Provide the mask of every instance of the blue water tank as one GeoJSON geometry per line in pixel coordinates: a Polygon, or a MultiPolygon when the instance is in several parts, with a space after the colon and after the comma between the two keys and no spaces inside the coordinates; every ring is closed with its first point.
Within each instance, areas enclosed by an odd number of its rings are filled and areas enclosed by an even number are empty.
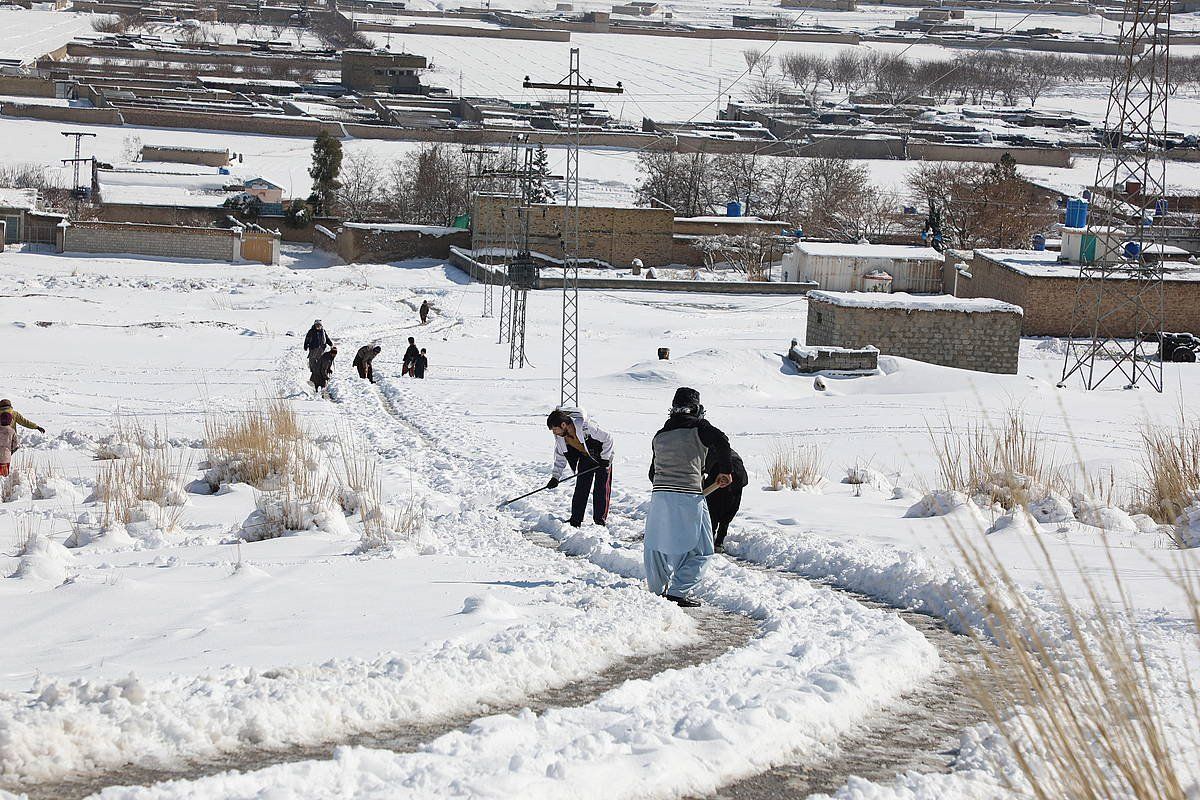
{"type": "Polygon", "coordinates": [[[727,216],[732,217],[742,217],[742,205],[740,201],[732,201],[727,204],[727,216]]]}
{"type": "Polygon", "coordinates": [[[1044,236],[1040,234],[1035,234],[1032,238],[1032,243],[1034,251],[1044,251],[1046,248],[1046,240],[1044,236]]]}
{"type": "Polygon", "coordinates": [[[229,167],[219,167],[218,170],[219,174],[224,175],[230,175],[231,173],[229,167]]]}
{"type": "Polygon", "coordinates": [[[1079,198],[1072,198],[1067,201],[1064,224],[1069,228],[1085,228],[1087,223],[1088,207],[1089,205],[1087,201],[1079,198]]]}
{"type": "Polygon", "coordinates": [[[1154,216],[1158,217],[1165,216],[1168,210],[1168,202],[1166,198],[1160,198],[1155,202],[1154,216]]]}
{"type": "Polygon", "coordinates": [[[1092,194],[1090,189],[1086,189],[1081,193],[1081,197],[1086,200],[1090,200],[1092,194]]]}
{"type": "Polygon", "coordinates": [[[1137,259],[1141,251],[1141,245],[1137,242],[1131,241],[1124,244],[1124,252],[1127,257],[1133,259],[1137,259]]]}

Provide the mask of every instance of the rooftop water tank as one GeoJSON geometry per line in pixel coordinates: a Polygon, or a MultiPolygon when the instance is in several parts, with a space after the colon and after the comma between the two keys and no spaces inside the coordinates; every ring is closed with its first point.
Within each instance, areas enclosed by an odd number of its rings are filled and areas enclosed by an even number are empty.
{"type": "Polygon", "coordinates": [[[1035,234],[1032,238],[1032,243],[1034,251],[1044,251],[1046,248],[1046,240],[1044,236],[1040,234],[1035,234]]]}
{"type": "Polygon", "coordinates": [[[741,217],[743,212],[742,209],[742,205],[740,201],[733,201],[728,203],[726,208],[728,217],[741,217]]]}

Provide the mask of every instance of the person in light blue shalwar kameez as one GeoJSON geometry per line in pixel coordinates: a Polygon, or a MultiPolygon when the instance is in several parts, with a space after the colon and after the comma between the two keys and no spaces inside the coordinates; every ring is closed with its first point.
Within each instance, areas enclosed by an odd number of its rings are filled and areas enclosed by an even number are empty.
{"type": "Polygon", "coordinates": [[[731,449],[726,435],[706,421],[698,392],[683,386],[675,394],[668,421],[653,439],[653,455],[649,473],[653,488],[646,524],[644,562],[649,589],[684,607],[700,605],[690,594],[702,577],[707,561],[714,553],[712,525],[704,495],[703,479],[705,462],[712,450],[717,466],[716,486],[727,486],[732,480],[731,449]]]}

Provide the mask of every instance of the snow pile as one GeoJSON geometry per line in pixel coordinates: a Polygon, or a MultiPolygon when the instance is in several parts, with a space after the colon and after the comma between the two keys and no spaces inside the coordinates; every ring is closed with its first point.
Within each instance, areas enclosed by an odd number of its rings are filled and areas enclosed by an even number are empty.
{"type": "Polygon", "coordinates": [[[1176,528],[1178,541],[1181,546],[1187,548],[1200,547],[1200,490],[1193,493],[1193,500],[1177,522],[1176,528]]]}
{"type": "Polygon", "coordinates": [[[328,499],[300,497],[285,491],[260,494],[256,503],[256,510],[243,522],[242,535],[246,541],[261,541],[303,531],[320,530],[332,535],[344,537],[351,535],[345,513],[337,504],[328,499]]]}
{"type": "Polygon", "coordinates": [[[33,533],[22,548],[18,565],[11,578],[23,580],[39,581],[55,586],[62,584],[69,577],[70,569],[75,560],[73,555],[62,545],[39,533],[33,533]]]}

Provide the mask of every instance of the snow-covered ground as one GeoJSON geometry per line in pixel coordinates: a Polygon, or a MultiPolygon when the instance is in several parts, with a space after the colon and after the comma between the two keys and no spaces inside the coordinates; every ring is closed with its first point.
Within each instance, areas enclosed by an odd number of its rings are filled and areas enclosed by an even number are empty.
{"type": "MultiPolygon", "coordinates": [[[[640,541],[650,440],[677,385],[699,388],[712,422],[728,432],[753,475],[728,549],[735,555],[945,616],[972,591],[955,576],[946,519],[989,540],[1035,597],[1042,578],[1029,534],[996,512],[960,506],[948,517],[909,516],[935,478],[930,435],[1020,406],[1060,458],[1134,478],[1137,440],[1129,419],[1169,419],[1200,384],[1196,365],[1168,365],[1166,393],[1054,389],[1062,358],[1053,339],[1024,341],[1019,375],[985,375],[887,357],[874,377],[826,380],[825,390],[785,367],[781,356],[807,322],[804,298],[588,291],[583,297],[581,397],[617,442],[610,527],[565,527],[563,489],[496,510],[497,502],[545,483],[551,443],[543,418],[558,400],[558,293],[533,292],[529,301],[529,368],[508,370],[508,346],[496,346],[496,319],[481,319],[482,289],[447,265],[335,266],[293,250],[282,267],[0,253],[0,300],[7,326],[0,364],[17,410],[48,428],[45,437],[23,430],[26,455],[45,480],[0,508],[0,536],[10,554],[32,529],[43,543],[32,555],[4,558],[0,613],[19,622],[0,633],[0,777],[35,781],[135,761],[166,766],[239,748],[332,740],[353,732],[464,713],[593,673],[625,656],[680,646],[697,636],[693,619],[642,590],[640,541]],[[425,524],[387,551],[361,552],[358,517],[326,513],[315,530],[259,543],[238,535],[253,517],[256,493],[242,483],[188,492],[176,529],[147,520],[95,537],[96,444],[135,419],[162,432],[181,465],[181,486],[203,475],[206,414],[230,415],[253,406],[257,397],[286,397],[334,461],[341,440],[375,459],[386,495],[424,508],[425,524]],[[766,491],[765,460],[785,441],[819,447],[825,481],[818,491],[766,491]],[[315,316],[322,319],[341,348],[331,401],[308,400],[299,338],[315,316]],[[397,359],[409,335],[429,350],[430,376],[421,382],[398,376],[397,359]],[[376,387],[354,378],[348,361],[360,343],[381,342],[376,387]],[[525,540],[529,528],[559,539],[572,561],[525,540]],[[838,482],[855,463],[876,471],[866,486],[838,482]],[[423,298],[434,303],[431,325],[419,327],[414,310],[423,298]],[[61,548],[79,530],[92,531],[83,547],[61,548]]],[[[927,678],[939,663],[928,642],[897,618],[835,593],[719,558],[699,593],[708,604],[761,621],[755,638],[712,662],[623,685],[580,707],[489,718],[404,756],[359,748],[336,751],[332,759],[143,789],[107,790],[104,797],[261,797],[268,788],[295,797],[487,796],[668,797],[701,792],[774,764],[824,753],[840,735],[927,678]]],[[[1042,529],[1072,595],[1082,595],[1084,575],[1103,576],[1110,551],[1123,572],[1156,670],[1190,665],[1183,602],[1162,569],[1200,570],[1194,552],[1170,549],[1162,532],[1098,513],[1110,531],[1067,517],[1042,529]]],[[[992,784],[985,771],[904,781],[950,797],[980,796],[967,780],[992,784]]],[[[984,745],[969,737],[959,766],[967,768],[984,745]]]]}
{"type": "Polygon", "coordinates": [[[93,16],[89,14],[56,12],[47,10],[29,10],[13,6],[0,7],[0,59],[16,59],[32,61],[63,46],[81,34],[91,33],[93,16]]]}

